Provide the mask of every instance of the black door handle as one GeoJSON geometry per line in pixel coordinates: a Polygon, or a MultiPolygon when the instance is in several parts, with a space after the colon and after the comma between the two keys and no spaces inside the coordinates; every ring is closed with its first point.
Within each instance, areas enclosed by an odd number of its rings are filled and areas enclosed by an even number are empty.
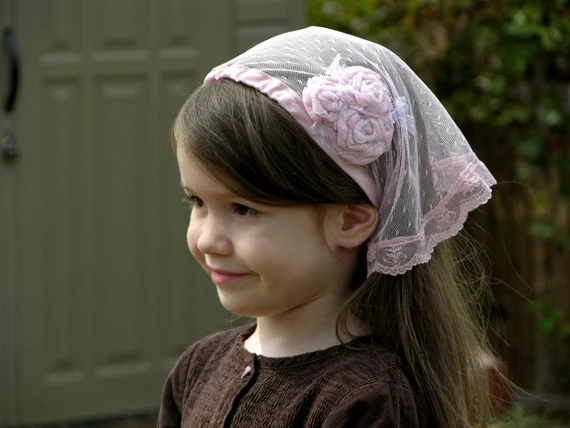
{"type": "Polygon", "coordinates": [[[15,41],[14,30],[10,27],[6,27],[3,32],[2,39],[2,44],[4,49],[7,54],[9,62],[9,76],[8,91],[4,99],[4,109],[6,113],[12,112],[14,107],[17,96],[19,83],[19,60],[15,41]]]}

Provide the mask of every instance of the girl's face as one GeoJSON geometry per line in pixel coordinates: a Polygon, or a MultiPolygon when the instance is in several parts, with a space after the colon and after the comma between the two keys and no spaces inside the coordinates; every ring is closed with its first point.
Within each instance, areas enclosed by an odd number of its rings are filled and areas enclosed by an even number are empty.
{"type": "Polygon", "coordinates": [[[327,244],[327,233],[316,210],[309,207],[276,207],[250,202],[233,194],[202,171],[196,162],[179,149],[178,158],[182,185],[192,207],[187,235],[187,242],[192,254],[215,283],[221,303],[229,311],[239,315],[252,317],[275,316],[320,298],[339,300],[345,292],[346,268],[327,244]]]}

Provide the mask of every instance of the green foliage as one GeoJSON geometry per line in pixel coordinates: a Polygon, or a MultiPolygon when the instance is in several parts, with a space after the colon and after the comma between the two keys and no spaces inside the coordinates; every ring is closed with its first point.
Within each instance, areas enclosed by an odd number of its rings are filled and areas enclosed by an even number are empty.
{"type": "Polygon", "coordinates": [[[562,349],[560,350],[561,354],[560,359],[564,362],[554,367],[554,375],[559,381],[562,391],[570,391],[570,364],[567,363],[570,358],[570,322],[565,320],[564,312],[555,305],[550,295],[546,295],[531,302],[531,310],[539,315],[539,321],[537,326],[542,336],[548,341],[551,346],[559,345],[562,349]]]}
{"type": "Polygon", "coordinates": [[[529,415],[527,411],[522,406],[513,405],[509,412],[501,418],[499,420],[493,421],[487,426],[490,428],[546,428],[544,427],[553,428],[570,428],[566,423],[555,421],[550,418],[547,418],[536,415],[529,415]]]}
{"type": "Polygon", "coordinates": [[[531,302],[531,309],[541,314],[540,322],[539,322],[538,327],[543,336],[551,340],[554,338],[555,332],[559,330],[564,332],[564,335],[570,327],[570,323],[566,323],[563,321],[564,315],[562,311],[553,305],[551,296],[547,295],[531,302]]]}
{"type": "MultiPolygon", "coordinates": [[[[535,207],[528,215],[531,219],[528,231],[544,251],[537,251],[535,256],[541,263],[546,254],[570,254],[570,227],[567,213],[570,202],[570,0],[505,0],[487,1],[463,0],[309,0],[311,24],[332,28],[374,41],[391,49],[406,61],[438,96],[467,137],[473,147],[500,182],[516,180],[525,184],[534,191],[535,207]]],[[[566,341],[570,350],[570,324],[549,296],[544,295],[534,303],[534,309],[542,316],[538,328],[546,337],[566,341]]]]}

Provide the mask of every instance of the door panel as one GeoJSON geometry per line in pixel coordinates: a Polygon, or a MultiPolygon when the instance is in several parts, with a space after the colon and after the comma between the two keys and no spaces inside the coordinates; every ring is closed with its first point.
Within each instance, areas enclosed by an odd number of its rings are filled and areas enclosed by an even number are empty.
{"type": "MultiPolygon", "coordinates": [[[[3,47],[0,51],[0,204],[0,426],[14,425],[16,421],[15,407],[18,382],[16,371],[18,366],[18,358],[16,354],[18,345],[18,329],[16,317],[17,310],[16,306],[19,258],[17,229],[19,221],[19,179],[16,158],[10,161],[4,158],[5,142],[5,137],[9,135],[18,135],[15,131],[17,120],[13,112],[6,112],[4,108],[4,98],[9,90],[9,81],[8,76],[11,70],[9,56],[3,47]]],[[[16,0],[0,0],[0,31],[2,35],[5,29],[12,28],[16,25],[16,0]]],[[[19,52],[20,42],[16,36],[16,47],[19,52]]],[[[16,98],[15,109],[19,106],[20,99],[16,98]]],[[[19,142],[16,140],[16,149],[19,142]]]]}
{"type": "MultiPolygon", "coordinates": [[[[20,241],[22,258],[20,307],[21,341],[20,395],[17,416],[20,423],[45,422],[157,409],[164,380],[177,356],[192,342],[213,329],[225,328],[227,315],[218,302],[214,288],[192,260],[185,245],[186,209],[182,206],[174,155],[169,144],[169,127],[181,104],[216,60],[204,47],[203,37],[195,37],[205,29],[202,21],[212,21],[214,12],[224,17],[224,9],[193,2],[147,0],[93,1],[36,0],[18,3],[18,33],[22,36],[23,63],[26,74],[19,113],[28,125],[17,129],[24,153],[19,164],[22,186],[20,241]]],[[[228,56],[227,30],[223,30],[209,38],[218,55],[228,56]]]]}
{"type": "Polygon", "coordinates": [[[269,38],[284,32],[304,27],[305,25],[306,9],[305,0],[233,0],[235,15],[234,21],[235,29],[235,33],[233,50],[237,52],[242,52],[259,43],[269,38]]]}
{"type": "MultiPolygon", "coordinates": [[[[0,354],[0,363],[9,362],[16,377],[15,387],[6,376],[0,380],[0,393],[16,390],[11,420],[21,424],[91,418],[157,410],[164,379],[181,352],[193,342],[211,332],[229,327],[228,315],[220,306],[214,286],[192,259],[184,241],[189,212],[180,202],[182,196],[174,155],[169,143],[170,127],[182,103],[211,68],[266,37],[302,25],[302,0],[275,0],[275,8],[263,7],[261,1],[227,0],[198,1],[178,0],[0,0],[18,6],[15,23],[22,55],[23,83],[14,125],[22,154],[13,168],[0,167],[0,214],[9,220],[9,227],[1,227],[3,237],[12,229],[13,238],[0,251],[10,254],[8,267],[0,272],[2,290],[15,289],[14,358],[9,359],[7,350],[0,354]],[[10,210],[5,203],[9,193],[14,195],[10,210]]],[[[8,419],[3,398],[0,405],[0,424],[8,419]]]]}

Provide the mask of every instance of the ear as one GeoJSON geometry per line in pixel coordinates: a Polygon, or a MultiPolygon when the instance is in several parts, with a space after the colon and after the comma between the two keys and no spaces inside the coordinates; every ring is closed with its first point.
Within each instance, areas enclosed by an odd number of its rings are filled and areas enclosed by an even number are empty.
{"type": "Polygon", "coordinates": [[[335,205],[331,210],[328,217],[331,221],[328,230],[334,238],[336,244],[347,249],[357,248],[369,239],[376,228],[378,219],[378,212],[373,206],[363,205],[335,205]]]}

